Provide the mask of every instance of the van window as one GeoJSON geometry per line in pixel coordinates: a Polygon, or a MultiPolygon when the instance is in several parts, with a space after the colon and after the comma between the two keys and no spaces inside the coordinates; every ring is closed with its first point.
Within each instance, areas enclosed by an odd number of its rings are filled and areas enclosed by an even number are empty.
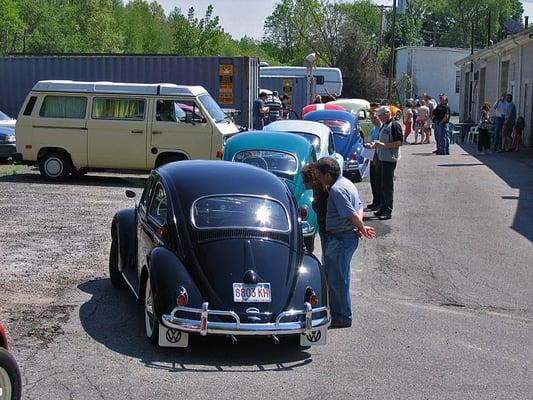
{"type": "Polygon", "coordinates": [[[229,119],[220,107],[216,102],[209,94],[199,96],[199,100],[216,123],[224,122],[225,121],[229,121],[229,119]]]}
{"type": "Polygon", "coordinates": [[[46,96],[43,101],[39,114],[41,117],[48,118],[56,118],[79,119],[85,119],[87,102],[87,98],[83,97],[65,96],[46,96]]]}
{"type": "Polygon", "coordinates": [[[145,112],[145,100],[141,99],[131,99],[109,98],[96,98],[93,100],[92,119],[112,119],[135,120],[144,120],[145,112]]]}
{"type": "Polygon", "coordinates": [[[167,100],[159,99],[156,104],[156,121],[166,122],[195,123],[205,123],[206,120],[198,106],[193,101],[171,100],[167,100]]]}
{"type": "Polygon", "coordinates": [[[37,98],[36,96],[31,96],[24,110],[23,115],[27,116],[31,115],[34,106],[36,102],[37,98]]]}

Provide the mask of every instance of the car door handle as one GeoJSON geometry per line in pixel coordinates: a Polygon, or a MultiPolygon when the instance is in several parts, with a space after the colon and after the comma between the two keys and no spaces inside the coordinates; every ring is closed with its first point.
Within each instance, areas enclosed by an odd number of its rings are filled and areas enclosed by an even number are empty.
{"type": "Polygon", "coordinates": [[[131,130],[131,133],[137,134],[139,133],[143,133],[143,130],[131,130]]]}
{"type": "Polygon", "coordinates": [[[164,132],[157,130],[153,131],[152,132],[153,135],[161,134],[164,132]]]}

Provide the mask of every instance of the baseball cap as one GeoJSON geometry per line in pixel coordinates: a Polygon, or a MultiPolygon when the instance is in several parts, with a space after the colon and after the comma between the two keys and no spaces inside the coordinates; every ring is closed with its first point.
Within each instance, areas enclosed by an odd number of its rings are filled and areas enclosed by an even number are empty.
{"type": "Polygon", "coordinates": [[[378,116],[383,115],[387,113],[390,113],[389,107],[387,106],[380,106],[376,112],[377,117],[378,116]]]}

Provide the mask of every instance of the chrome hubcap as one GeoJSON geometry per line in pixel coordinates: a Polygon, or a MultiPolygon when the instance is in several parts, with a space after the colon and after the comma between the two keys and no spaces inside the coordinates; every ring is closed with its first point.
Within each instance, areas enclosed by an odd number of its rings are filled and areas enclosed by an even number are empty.
{"type": "Polygon", "coordinates": [[[54,157],[47,160],[45,165],[45,169],[48,175],[53,177],[57,177],[58,176],[62,173],[63,169],[63,165],[61,161],[57,158],[54,157]]]}
{"type": "Polygon", "coordinates": [[[12,388],[11,381],[7,372],[4,368],[0,367],[0,400],[11,400],[12,394],[12,388]]]}
{"type": "Polygon", "coordinates": [[[150,282],[149,277],[146,284],[145,295],[145,319],[146,333],[148,337],[152,336],[154,328],[154,321],[153,300],[150,282]]]}

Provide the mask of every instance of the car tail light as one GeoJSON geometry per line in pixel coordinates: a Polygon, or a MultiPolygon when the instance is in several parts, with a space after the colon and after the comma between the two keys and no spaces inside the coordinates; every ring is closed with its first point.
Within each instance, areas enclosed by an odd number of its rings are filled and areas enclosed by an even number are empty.
{"type": "Polygon", "coordinates": [[[183,306],[187,305],[188,301],[188,295],[186,289],[182,287],[181,286],[178,290],[178,294],[176,300],[177,305],[182,307],[183,306]]]}
{"type": "Polygon", "coordinates": [[[305,293],[305,302],[309,302],[310,303],[312,307],[316,307],[318,305],[319,301],[318,297],[314,291],[311,287],[308,287],[305,293]]]}
{"type": "Polygon", "coordinates": [[[24,146],[26,147],[24,148],[28,149],[32,149],[32,145],[30,144],[28,144],[24,146]]]}
{"type": "Polygon", "coordinates": [[[351,157],[351,161],[355,161],[357,158],[357,157],[356,153],[353,153],[351,157]]]}
{"type": "Polygon", "coordinates": [[[158,237],[163,237],[165,233],[165,229],[162,227],[159,228],[155,231],[157,232],[155,232],[158,237]]]}
{"type": "Polygon", "coordinates": [[[308,211],[306,207],[301,207],[299,210],[299,216],[301,220],[307,220],[308,216],[308,211]]]}

